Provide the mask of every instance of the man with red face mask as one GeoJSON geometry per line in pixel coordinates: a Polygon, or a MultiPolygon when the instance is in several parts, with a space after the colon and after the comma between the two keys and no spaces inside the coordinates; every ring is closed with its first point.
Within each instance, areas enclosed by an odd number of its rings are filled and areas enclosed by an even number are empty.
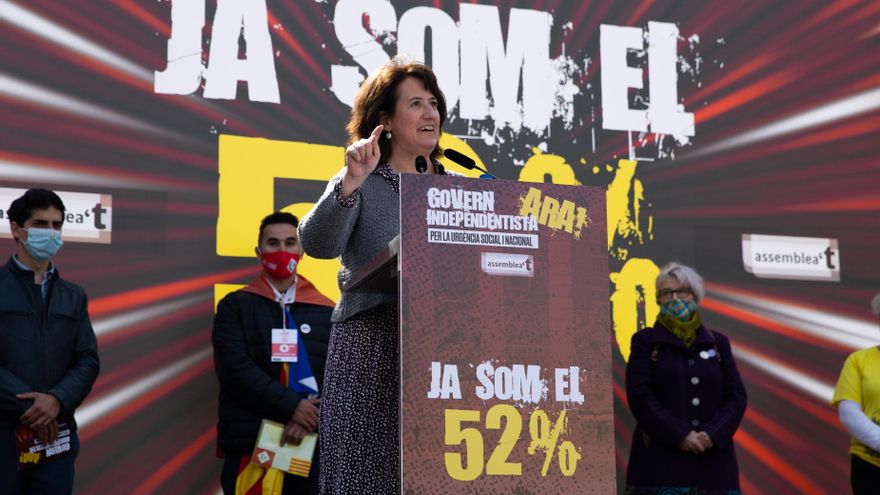
{"type": "Polygon", "coordinates": [[[275,212],[262,219],[255,252],[262,266],[261,274],[246,287],[228,295],[219,302],[214,322],[212,336],[216,374],[220,384],[218,434],[218,450],[224,459],[220,482],[225,494],[261,492],[277,488],[283,482],[283,493],[317,494],[319,465],[317,449],[307,478],[275,472],[268,473],[250,462],[262,420],[268,419],[285,425],[282,442],[298,445],[306,435],[318,431],[318,410],[330,332],[330,319],[334,303],[319,293],[311,283],[295,272],[303,252],[297,233],[298,219],[290,213],[275,212]]]}

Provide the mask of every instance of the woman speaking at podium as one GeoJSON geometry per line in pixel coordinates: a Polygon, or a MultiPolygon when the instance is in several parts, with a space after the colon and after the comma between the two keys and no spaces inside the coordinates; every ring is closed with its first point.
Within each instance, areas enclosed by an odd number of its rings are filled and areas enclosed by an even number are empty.
{"type": "MultiPolygon", "coordinates": [[[[308,256],[325,259],[340,258],[342,266],[338,276],[340,288],[399,233],[399,178],[401,173],[445,173],[437,160],[440,155],[439,139],[446,116],[446,103],[433,72],[428,66],[394,58],[369,77],[359,89],[347,127],[349,140],[345,155],[345,165],[329,182],[325,192],[299,225],[301,242],[308,256]]],[[[362,292],[343,293],[332,315],[332,331],[328,353],[320,418],[321,492],[327,494],[399,493],[400,483],[399,412],[399,322],[396,295],[362,292]]]]}

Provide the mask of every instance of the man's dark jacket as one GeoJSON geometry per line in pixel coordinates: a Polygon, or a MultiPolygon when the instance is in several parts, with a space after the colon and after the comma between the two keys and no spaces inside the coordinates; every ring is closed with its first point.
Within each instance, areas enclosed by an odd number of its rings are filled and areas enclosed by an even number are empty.
{"type": "MultiPolygon", "coordinates": [[[[254,447],[262,419],[267,419],[287,424],[302,397],[279,382],[282,363],[271,363],[271,330],[282,326],[282,310],[267,282],[260,277],[247,287],[229,294],[220,301],[214,321],[212,337],[214,349],[215,370],[220,384],[218,434],[218,444],[224,455],[250,455],[254,447]]],[[[318,293],[311,283],[299,275],[295,302],[290,308],[298,329],[302,329],[302,324],[308,325],[309,333],[301,332],[308,353],[312,370],[321,391],[330,333],[330,318],[334,302],[318,293]]]]}
{"type": "Polygon", "coordinates": [[[57,398],[62,406],[58,420],[66,420],[75,426],[72,420],[74,411],[88,395],[99,373],[99,364],[96,337],[89,319],[86,294],[81,287],[61,278],[56,270],[44,304],[39,285],[34,283],[34,272],[21,269],[12,258],[0,270],[0,429],[12,429],[19,425],[19,417],[32,405],[33,401],[17,399],[16,394],[31,392],[49,393],[57,398]]]}

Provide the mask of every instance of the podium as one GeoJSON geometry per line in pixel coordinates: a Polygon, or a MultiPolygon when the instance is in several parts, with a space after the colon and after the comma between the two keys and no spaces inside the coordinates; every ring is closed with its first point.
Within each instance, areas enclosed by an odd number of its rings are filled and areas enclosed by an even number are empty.
{"type": "Polygon", "coordinates": [[[597,188],[402,173],[400,185],[400,234],[343,287],[344,291],[395,292],[399,293],[401,358],[401,493],[423,494],[444,493],[612,493],[616,492],[611,357],[611,338],[605,190],[597,188]]]}
{"type": "Polygon", "coordinates": [[[398,293],[398,281],[400,269],[398,261],[399,243],[401,237],[397,236],[384,248],[371,259],[366,265],[356,272],[352,276],[342,288],[342,292],[349,292],[398,293]]]}

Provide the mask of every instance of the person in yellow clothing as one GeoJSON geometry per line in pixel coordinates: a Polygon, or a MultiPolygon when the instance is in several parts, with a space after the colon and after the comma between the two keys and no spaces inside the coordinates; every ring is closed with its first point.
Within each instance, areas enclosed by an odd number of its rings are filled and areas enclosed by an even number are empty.
{"type": "MultiPolygon", "coordinates": [[[[848,357],[843,366],[832,400],[832,405],[837,407],[841,423],[852,436],[849,452],[851,456],[851,484],[854,495],[876,494],[880,485],[880,379],[880,346],[874,346],[854,352],[848,357]]],[[[872,310],[880,319],[880,293],[872,299],[872,310]]]]}

